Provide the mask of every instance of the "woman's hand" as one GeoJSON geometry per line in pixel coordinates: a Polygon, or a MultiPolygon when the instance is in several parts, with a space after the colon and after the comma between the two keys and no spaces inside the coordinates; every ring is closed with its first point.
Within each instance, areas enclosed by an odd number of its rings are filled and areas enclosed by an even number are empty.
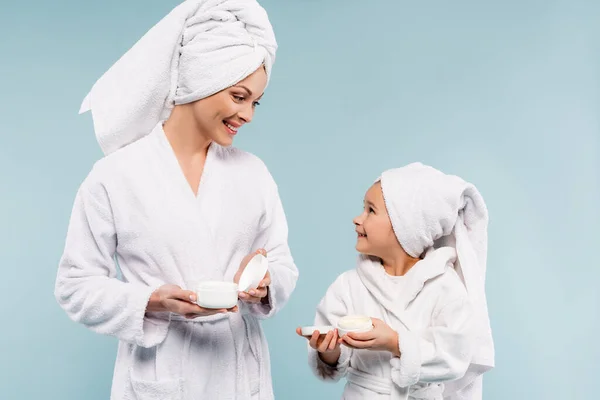
{"type": "Polygon", "coordinates": [[[192,319],[201,316],[208,316],[221,313],[234,312],[238,311],[237,305],[229,309],[207,309],[199,306],[195,303],[196,299],[196,294],[192,291],[182,289],[176,285],[167,284],[160,287],[153,292],[148,303],[146,311],[153,312],[163,312],[167,311],[182,315],[189,319],[192,319]]]}
{"type": "Polygon", "coordinates": [[[395,357],[400,357],[398,333],[395,331],[384,322],[375,318],[371,318],[373,323],[373,329],[370,331],[362,333],[354,333],[350,332],[339,339],[339,342],[355,349],[382,350],[391,352],[395,357]]]}
{"type": "MultiPolygon", "coordinates": [[[[239,292],[239,299],[248,303],[261,303],[266,304],[268,301],[268,287],[271,282],[270,274],[268,270],[263,279],[259,284],[258,288],[249,290],[248,292],[239,292]]],[[[234,278],[234,282],[238,284],[242,273],[250,260],[257,254],[261,254],[266,257],[267,253],[265,249],[259,249],[243,258],[240,267],[234,278]]]]}
{"type": "Polygon", "coordinates": [[[322,334],[318,331],[314,331],[311,337],[302,336],[301,328],[297,328],[296,333],[300,336],[306,337],[309,341],[310,347],[318,351],[320,357],[327,365],[334,366],[336,365],[341,354],[340,344],[338,341],[338,333],[337,329],[330,331],[326,334],[322,334]]]}

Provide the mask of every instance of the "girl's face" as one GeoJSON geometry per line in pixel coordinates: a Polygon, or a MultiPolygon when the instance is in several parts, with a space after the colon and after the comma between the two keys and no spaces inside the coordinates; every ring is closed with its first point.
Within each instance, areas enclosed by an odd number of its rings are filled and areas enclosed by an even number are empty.
{"type": "Polygon", "coordinates": [[[387,212],[380,183],[376,182],[367,192],[364,199],[364,208],[362,213],[353,220],[358,235],[356,249],[359,252],[366,255],[378,257],[383,259],[397,251],[400,246],[393,230],[390,219],[387,212]]]}
{"type": "Polygon", "coordinates": [[[231,145],[234,137],[243,125],[252,121],[255,109],[266,87],[267,77],[264,67],[260,68],[237,84],[213,95],[193,103],[193,112],[195,120],[200,132],[210,140],[222,146],[226,147],[231,145]]]}

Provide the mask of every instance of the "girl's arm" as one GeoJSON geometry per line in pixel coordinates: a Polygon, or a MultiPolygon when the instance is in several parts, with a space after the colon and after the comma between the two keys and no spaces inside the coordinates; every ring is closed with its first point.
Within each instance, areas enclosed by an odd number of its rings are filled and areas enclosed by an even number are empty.
{"type": "Polygon", "coordinates": [[[418,332],[402,331],[399,336],[399,345],[400,357],[392,357],[391,362],[392,370],[391,374],[393,382],[400,387],[408,387],[418,382],[429,383],[449,381],[461,378],[466,372],[471,360],[472,348],[472,336],[471,332],[472,310],[468,298],[463,297],[448,303],[435,313],[432,324],[429,328],[418,332]]]}

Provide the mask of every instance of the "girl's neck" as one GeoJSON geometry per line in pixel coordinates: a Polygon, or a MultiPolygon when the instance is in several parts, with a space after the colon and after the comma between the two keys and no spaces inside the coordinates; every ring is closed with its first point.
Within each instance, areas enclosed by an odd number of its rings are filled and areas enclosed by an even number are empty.
{"type": "Polygon", "coordinates": [[[421,259],[412,257],[407,254],[403,251],[402,251],[395,254],[385,257],[381,257],[381,262],[387,274],[394,276],[403,276],[421,259]]]}

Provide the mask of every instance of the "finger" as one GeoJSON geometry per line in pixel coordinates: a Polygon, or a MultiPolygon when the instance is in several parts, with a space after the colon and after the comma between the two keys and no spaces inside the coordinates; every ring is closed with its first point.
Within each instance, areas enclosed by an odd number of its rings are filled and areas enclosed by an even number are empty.
{"type": "Polygon", "coordinates": [[[185,316],[185,318],[190,319],[194,319],[200,317],[204,317],[216,314],[227,312],[227,310],[223,309],[205,309],[201,308],[200,310],[195,310],[195,312],[186,312],[182,310],[182,312],[178,314],[185,316]]]}
{"type": "Polygon", "coordinates": [[[318,345],[317,347],[319,337],[319,333],[318,331],[314,331],[311,337],[309,342],[310,346],[314,349],[317,349],[318,345]]]}
{"type": "Polygon", "coordinates": [[[198,306],[185,301],[186,300],[170,299],[165,305],[168,310],[175,313],[182,315],[193,314],[198,314],[198,312],[201,308],[198,306]]]}
{"type": "Polygon", "coordinates": [[[248,293],[244,292],[239,292],[238,297],[244,301],[246,301],[251,297],[248,293]]]}
{"type": "Polygon", "coordinates": [[[249,295],[248,293],[242,292],[239,294],[239,298],[243,301],[247,303],[259,303],[261,300],[261,298],[249,295]]]}
{"type": "Polygon", "coordinates": [[[195,303],[196,301],[196,293],[193,291],[180,289],[176,289],[171,293],[170,294],[170,298],[173,299],[181,300],[182,301],[195,303]]]}
{"type": "Polygon", "coordinates": [[[271,284],[271,280],[270,273],[268,270],[267,272],[265,275],[265,276],[259,285],[261,288],[269,286],[271,284]]]}
{"type": "Polygon", "coordinates": [[[209,316],[217,314],[226,313],[229,311],[226,309],[205,309],[205,311],[201,312],[200,315],[205,316],[209,316]]]}
{"type": "Polygon", "coordinates": [[[333,332],[331,340],[329,345],[328,350],[333,350],[337,347],[338,343],[338,335],[337,330],[336,328],[333,332]]]}
{"type": "Polygon", "coordinates": [[[261,248],[255,251],[257,252],[255,253],[260,254],[266,257],[267,255],[267,253],[265,249],[263,248],[261,248]]]}
{"type": "Polygon", "coordinates": [[[194,304],[194,305],[180,301],[180,311],[177,312],[182,315],[189,314],[196,314],[205,316],[228,312],[226,309],[210,309],[204,308],[194,304]]]}
{"type": "Polygon", "coordinates": [[[354,340],[347,335],[346,334],[343,338],[345,343],[347,343],[354,348],[359,349],[367,349],[373,346],[375,340],[363,341],[354,340]]]}
{"type": "Polygon", "coordinates": [[[251,289],[248,293],[252,296],[255,297],[262,298],[266,297],[267,293],[267,290],[263,288],[259,288],[255,289],[251,289]]]}
{"type": "Polygon", "coordinates": [[[319,346],[318,350],[319,352],[323,352],[327,351],[328,348],[333,335],[333,332],[331,331],[326,334],[324,339],[319,346]]]}
{"type": "Polygon", "coordinates": [[[372,340],[376,338],[378,336],[378,332],[374,328],[373,330],[366,332],[359,333],[353,332],[351,332],[347,333],[347,336],[355,340],[362,341],[372,340]]]}

